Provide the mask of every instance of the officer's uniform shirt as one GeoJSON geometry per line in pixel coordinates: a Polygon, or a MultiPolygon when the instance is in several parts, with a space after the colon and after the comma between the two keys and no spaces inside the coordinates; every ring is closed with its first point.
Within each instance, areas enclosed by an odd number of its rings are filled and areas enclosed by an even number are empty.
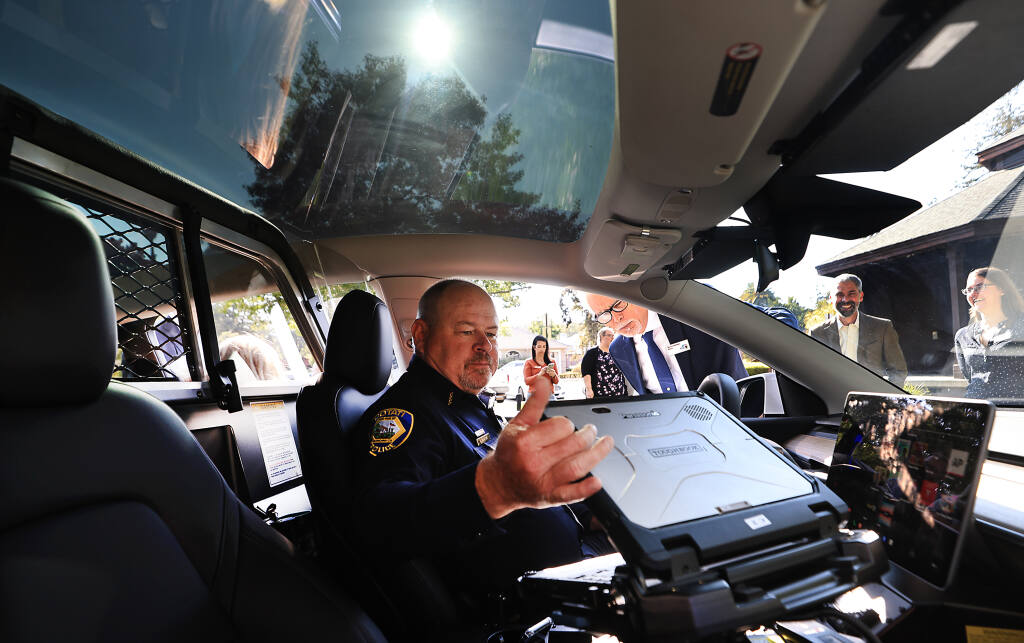
{"type": "Polygon", "coordinates": [[[359,472],[357,517],[366,548],[383,564],[420,556],[432,557],[454,584],[492,587],[505,586],[527,570],[574,562],[582,557],[580,541],[582,529],[572,512],[564,506],[542,510],[522,509],[496,521],[489,517],[475,489],[476,464],[493,449],[501,427],[494,413],[477,397],[462,391],[420,359],[415,357],[406,373],[363,416],[355,434],[363,439],[359,472]]]}

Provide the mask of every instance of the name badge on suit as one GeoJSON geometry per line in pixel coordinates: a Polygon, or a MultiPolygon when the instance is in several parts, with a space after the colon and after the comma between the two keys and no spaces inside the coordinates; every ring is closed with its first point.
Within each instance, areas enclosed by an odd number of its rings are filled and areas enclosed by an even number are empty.
{"type": "Polygon", "coordinates": [[[689,351],[690,349],[689,341],[685,339],[671,344],[667,346],[668,353],[672,355],[677,355],[689,351]]]}

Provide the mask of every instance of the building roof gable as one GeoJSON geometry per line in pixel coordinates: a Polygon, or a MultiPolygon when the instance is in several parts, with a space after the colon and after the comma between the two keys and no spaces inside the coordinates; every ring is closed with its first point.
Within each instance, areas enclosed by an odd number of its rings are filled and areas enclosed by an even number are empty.
{"type": "Polygon", "coordinates": [[[823,269],[827,274],[829,264],[875,253],[899,244],[915,240],[940,232],[953,230],[977,221],[1024,216],[1024,166],[1013,169],[995,172],[962,191],[930,207],[923,209],[867,238],[818,267],[820,273],[823,269]]]}

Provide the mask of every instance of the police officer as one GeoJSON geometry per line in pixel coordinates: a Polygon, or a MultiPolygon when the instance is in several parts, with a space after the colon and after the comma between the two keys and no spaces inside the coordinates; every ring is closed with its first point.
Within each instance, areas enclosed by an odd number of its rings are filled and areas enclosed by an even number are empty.
{"type": "Polygon", "coordinates": [[[485,291],[467,281],[447,280],[434,285],[420,298],[419,314],[412,327],[416,354],[404,376],[364,414],[355,435],[367,436],[359,469],[358,522],[367,548],[384,563],[424,556],[433,559],[451,584],[464,588],[503,588],[525,571],[571,562],[593,553],[583,542],[587,534],[578,517],[566,504],[585,499],[601,487],[597,477],[582,478],[613,448],[610,435],[596,440],[596,428],[590,424],[577,431],[564,416],[540,420],[550,394],[551,382],[545,377],[540,394],[532,396],[519,414],[502,430],[497,418],[478,396],[496,370],[498,321],[493,303],[485,291]]]}

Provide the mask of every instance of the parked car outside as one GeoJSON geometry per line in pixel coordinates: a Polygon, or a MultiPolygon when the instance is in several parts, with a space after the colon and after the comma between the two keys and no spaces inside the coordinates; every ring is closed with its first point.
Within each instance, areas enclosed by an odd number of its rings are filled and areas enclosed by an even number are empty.
{"type": "MultiPolygon", "coordinates": [[[[523,372],[525,360],[515,360],[500,367],[494,374],[489,382],[488,387],[496,393],[496,401],[503,401],[507,396],[525,398],[530,388],[524,383],[523,372]]],[[[552,399],[563,399],[565,394],[561,384],[554,384],[552,399]]]]}

